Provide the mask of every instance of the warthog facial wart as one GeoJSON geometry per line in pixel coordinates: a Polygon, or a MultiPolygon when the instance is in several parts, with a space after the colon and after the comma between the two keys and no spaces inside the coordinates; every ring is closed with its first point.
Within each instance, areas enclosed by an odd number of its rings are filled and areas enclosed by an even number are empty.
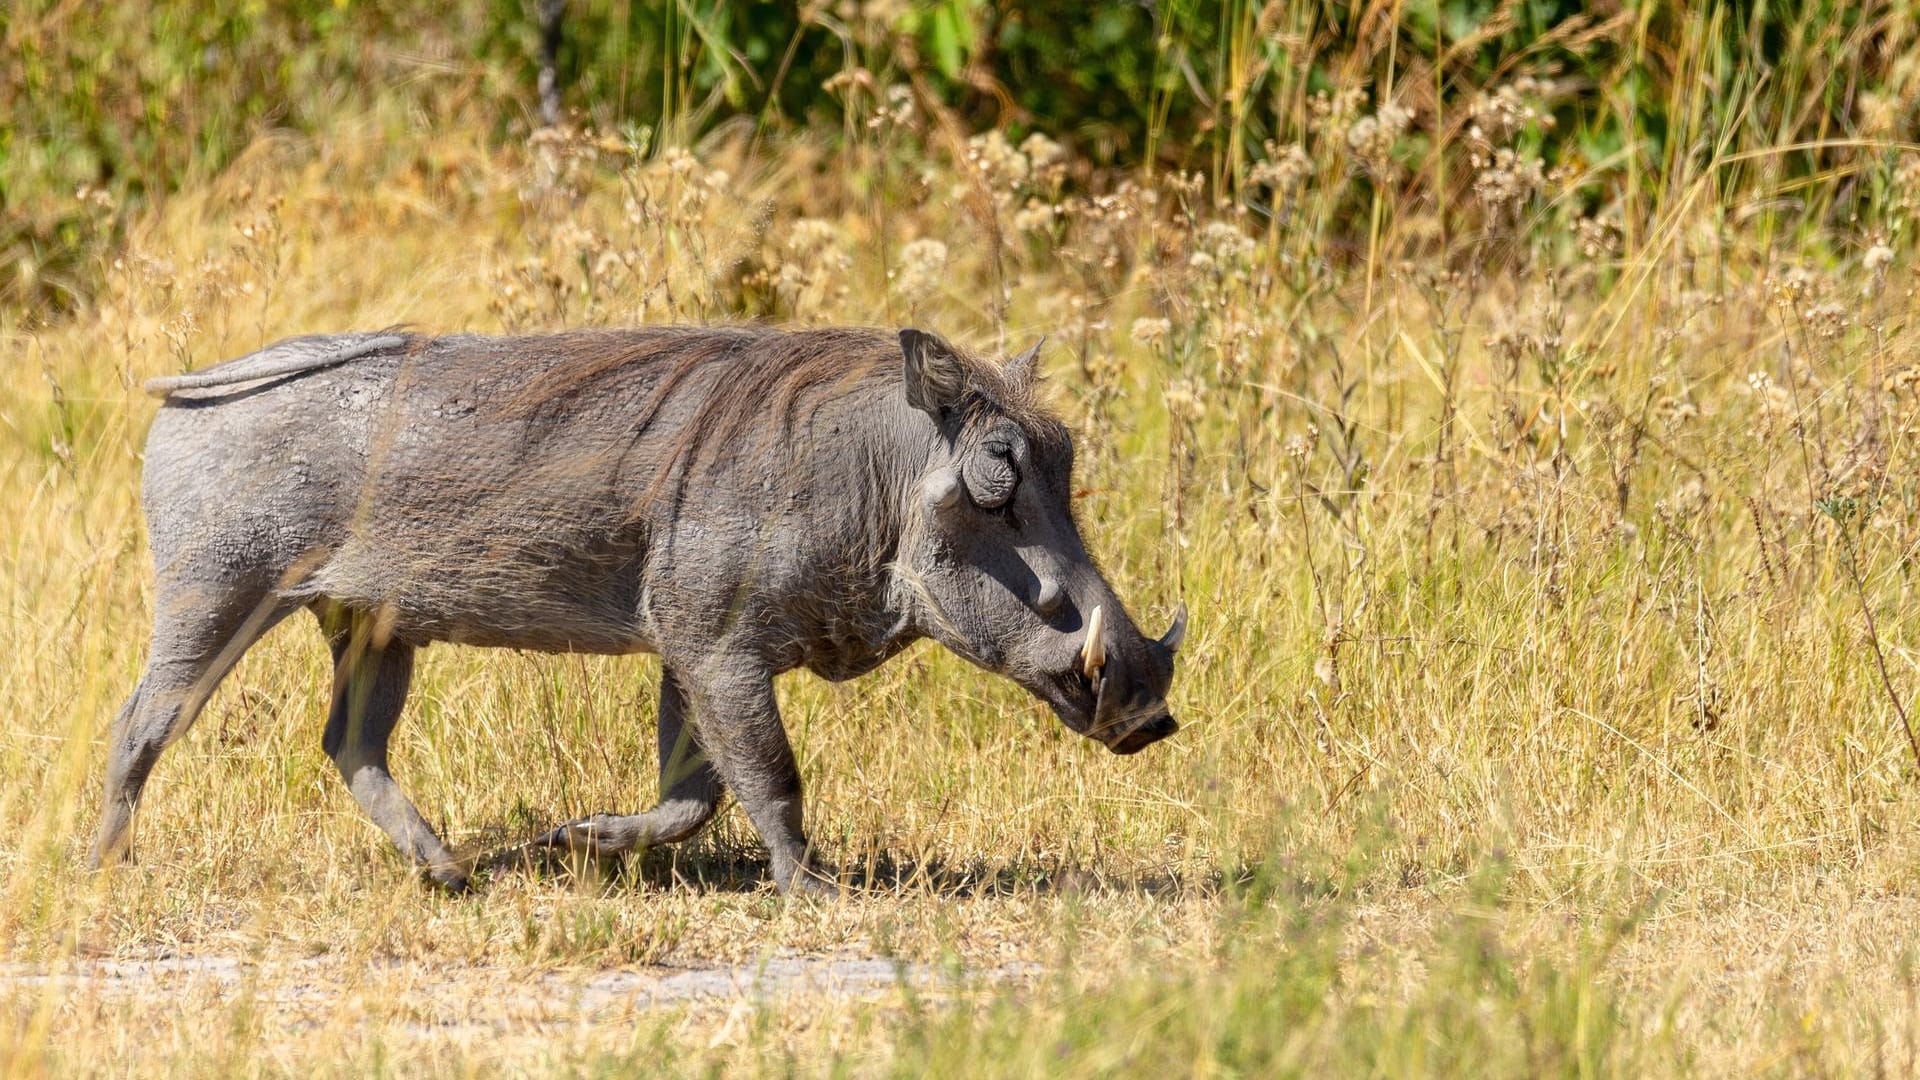
{"type": "Polygon", "coordinates": [[[315,614],[334,656],[334,697],[321,742],[362,809],[439,884],[464,889],[469,875],[388,773],[388,744],[407,695],[415,651],[437,641],[557,652],[656,653],[664,664],[658,712],[661,801],[641,814],[602,814],[558,826],[534,843],[607,855],[694,836],[730,789],[769,848],[773,880],[784,891],[828,888],[808,863],[799,772],[775,703],[773,677],[799,667],[837,681],[867,672],[924,636],[1041,697],[1068,727],[1126,755],[1176,731],[1166,700],[1186,612],[1161,639],[1142,635],[1087,553],[1071,512],[1073,449],[1065,427],[1033,400],[1037,347],[1004,364],[976,360],[925,331],[733,328],[597,330],[533,337],[348,334],[296,338],[210,369],[147,383],[164,401],[147,440],[143,496],[155,568],[154,622],[147,666],[113,726],[96,864],[122,857],[143,787],[165,747],[185,732],[221,677],[271,627],[302,607],[315,614]]]}

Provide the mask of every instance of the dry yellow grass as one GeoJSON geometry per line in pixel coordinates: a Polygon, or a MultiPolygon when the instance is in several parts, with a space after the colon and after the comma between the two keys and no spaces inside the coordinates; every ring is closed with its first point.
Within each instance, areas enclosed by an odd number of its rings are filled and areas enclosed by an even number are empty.
{"type": "MultiPolygon", "coordinates": [[[[96,306],[55,327],[4,326],[10,362],[0,369],[0,700],[0,1070],[25,1073],[706,1070],[988,1073],[1137,1071],[1898,1072],[1914,1068],[1915,764],[1874,654],[1903,698],[1916,681],[1908,561],[1920,531],[1909,270],[1809,242],[1801,271],[1738,232],[1715,232],[1685,190],[1631,252],[1543,211],[1419,266],[1398,263],[1421,229],[1413,209],[1390,219],[1366,257],[1320,262],[1309,211],[1264,225],[1176,177],[1037,217],[1047,149],[978,142],[969,164],[879,141],[842,152],[717,141],[690,155],[646,155],[570,137],[503,151],[453,133],[394,137],[372,116],[317,141],[267,140],[215,183],[140,216],[96,306]],[[139,669],[148,602],[136,494],[148,375],[211,363],[292,333],[411,324],[432,331],[761,315],[796,321],[926,325],[986,349],[1046,332],[1054,398],[1082,434],[1083,526],[1115,585],[1150,625],[1184,597],[1195,617],[1173,701],[1184,731],[1138,758],[1116,759],[1059,727],[1036,702],[926,645],[857,683],[782,682],[821,854],[864,888],[839,904],[784,903],[763,883],[751,829],[731,810],[704,839],[612,878],[501,875],[470,899],[427,893],[356,810],[319,749],[326,655],[308,624],[291,620],[249,655],[156,775],[137,830],[138,865],[105,877],[82,871],[106,725],[139,669]],[[610,972],[760,963],[768,958],[884,957],[917,966],[914,993],[874,986],[638,1004],[580,997],[610,972]]],[[[394,769],[456,844],[500,844],[581,812],[637,808],[651,799],[653,664],[438,648],[424,655],[394,769]]],[[[1300,188],[1305,209],[1336,168],[1300,188]]]]}

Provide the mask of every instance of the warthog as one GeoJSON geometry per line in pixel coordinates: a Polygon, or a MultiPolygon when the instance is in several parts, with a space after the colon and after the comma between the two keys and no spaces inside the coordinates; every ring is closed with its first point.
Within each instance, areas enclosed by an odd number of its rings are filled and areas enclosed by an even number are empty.
{"type": "Polygon", "coordinates": [[[785,892],[827,887],[808,867],[799,773],[776,707],[773,676],[802,666],[835,681],[867,672],[924,636],[1041,697],[1068,727],[1128,755],[1176,731],[1165,701],[1186,613],[1158,640],[1142,636],[1087,553],[1071,512],[1072,447],[1065,427],[1032,401],[1037,347],[1003,365],[976,360],[924,331],[733,328],[598,330],[528,337],[361,334],[300,337],[201,372],[155,379],[146,388],[166,398],[147,439],[143,498],[157,577],[149,663],[113,726],[96,865],[125,855],[141,790],[165,747],[185,732],[219,680],[272,625],[303,606],[316,613],[335,659],[334,695],[322,742],[361,807],[434,882],[461,890],[470,870],[432,830],[388,772],[388,743],[406,697],[416,649],[440,641],[556,652],[657,653],[663,661],[658,727],[661,799],[643,814],[594,816],[560,825],[533,843],[606,855],[692,837],[731,789],[770,851],[772,880],[785,892]]]}

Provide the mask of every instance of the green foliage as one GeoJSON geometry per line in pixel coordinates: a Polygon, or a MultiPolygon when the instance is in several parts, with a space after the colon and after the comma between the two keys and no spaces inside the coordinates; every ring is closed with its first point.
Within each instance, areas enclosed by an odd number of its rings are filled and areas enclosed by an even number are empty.
{"type": "Polygon", "coordinates": [[[79,5],[29,0],[0,7],[0,37],[15,55],[0,73],[0,216],[0,296],[66,307],[91,288],[98,269],[87,261],[115,237],[125,207],[153,201],[222,169],[259,138],[272,132],[317,133],[346,107],[365,107],[378,98],[421,116],[452,114],[458,101],[480,98],[501,109],[518,89],[495,78],[492,67],[444,64],[484,38],[485,15],[459,6],[350,4],[319,0],[295,3],[79,5]],[[81,188],[100,192],[93,198],[75,197],[81,188]]]}
{"type": "MultiPolygon", "coordinates": [[[[1418,0],[1390,9],[1351,3],[1206,0],[1089,6],[955,1],[797,6],[729,0],[606,0],[569,5],[557,64],[567,106],[607,131],[646,125],[681,143],[738,117],[769,127],[849,132],[863,93],[908,82],[968,131],[995,126],[1048,131],[1096,166],[1162,165],[1206,170],[1224,191],[1241,185],[1269,142],[1300,143],[1314,124],[1313,95],[1358,88],[1412,107],[1426,148],[1397,182],[1455,205],[1469,170],[1431,154],[1461,137],[1466,109],[1488,91],[1524,75],[1553,80],[1552,121],[1531,149],[1582,171],[1584,208],[1618,204],[1637,223],[1711,164],[1721,201],[1814,220],[1860,214],[1862,195],[1887,186],[1892,155],[1847,141],[1913,137],[1915,75],[1896,62],[1913,49],[1915,18],[1898,4],[1816,0],[1764,5],[1630,5],[1596,9],[1574,0],[1418,0]],[[1794,180],[1839,170],[1868,180],[1799,195],[1794,180]]],[[[91,291],[98,253],[124,220],[112,208],[150,200],[222,168],[267,131],[317,132],[342,109],[382,102],[401,124],[466,124],[502,137],[528,129],[540,59],[537,0],[470,0],[442,5],[310,1],[81,6],[29,0],[0,10],[0,34],[16,55],[0,78],[0,297],[57,311],[91,291]],[[104,194],[75,200],[83,184],[104,194]]]]}

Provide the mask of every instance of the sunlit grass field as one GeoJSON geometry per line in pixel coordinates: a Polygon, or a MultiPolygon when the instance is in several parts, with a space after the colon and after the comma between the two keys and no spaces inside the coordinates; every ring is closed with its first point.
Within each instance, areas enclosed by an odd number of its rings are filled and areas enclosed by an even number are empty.
{"type": "MultiPolygon", "coordinates": [[[[1449,117],[1363,77],[1341,94],[1298,93],[1294,130],[1243,171],[1092,173],[1037,123],[1018,138],[956,131],[904,90],[872,85],[845,133],[765,136],[727,124],[698,139],[576,125],[505,140],[380,105],[344,110],[315,135],[264,134],[231,165],[132,210],[82,191],[87,213],[126,215],[87,300],[56,319],[0,307],[0,701],[0,1071],[25,1075],[595,1072],[956,1075],[1912,1074],[1920,1048],[1917,960],[1914,550],[1920,543],[1920,367],[1909,217],[1920,194],[1920,152],[1883,137],[1840,168],[1788,177],[1763,133],[1713,128],[1704,102],[1689,154],[1656,163],[1535,160],[1526,149],[1558,87],[1516,78],[1449,117]],[[1037,701],[924,642],[873,675],[838,686],[796,673],[779,687],[807,786],[809,834],[848,888],[838,902],[783,901],[737,808],[695,842],[616,866],[495,875],[466,898],[428,891],[357,809],[319,747],[330,666],[310,619],[291,619],[250,653],[156,772],[136,829],[137,864],[104,876],[84,871],[110,719],[142,666],[150,581],[137,498],[149,376],[208,365],[297,333],[406,325],[429,332],[740,320],[923,327],[1000,356],[1046,334],[1047,397],[1077,432],[1081,529],[1136,619],[1157,630],[1183,600],[1193,616],[1172,699],[1180,734],[1126,759],[1064,730],[1037,701]],[[577,988],[607,974],[799,959],[897,961],[910,985],[584,1006],[577,988]],[[1437,205],[1404,180],[1450,170],[1459,206],[1437,205]],[[1637,178],[1612,200],[1581,186],[1622,167],[1637,178]]],[[[651,805],[656,663],[436,647],[423,653],[393,771],[461,849],[504,847],[571,816],[651,805]]]]}

